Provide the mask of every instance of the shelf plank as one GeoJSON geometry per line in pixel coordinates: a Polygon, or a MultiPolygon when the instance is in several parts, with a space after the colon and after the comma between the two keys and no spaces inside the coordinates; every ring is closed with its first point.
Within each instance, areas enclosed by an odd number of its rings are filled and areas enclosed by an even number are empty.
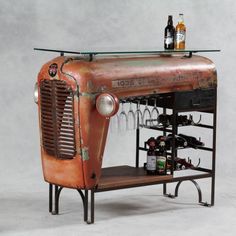
{"type": "Polygon", "coordinates": [[[102,191],[106,191],[110,190],[126,188],[138,186],[148,185],[153,184],[162,183],[166,181],[170,181],[173,177],[172,175],[147,175],[145,170],[143,169],[145,168],[138,168],[125,165],[124,166],[120,166],[104,168],[102,170],[102,174],[100,179],[96,190],[97,192],[102,191]]]}

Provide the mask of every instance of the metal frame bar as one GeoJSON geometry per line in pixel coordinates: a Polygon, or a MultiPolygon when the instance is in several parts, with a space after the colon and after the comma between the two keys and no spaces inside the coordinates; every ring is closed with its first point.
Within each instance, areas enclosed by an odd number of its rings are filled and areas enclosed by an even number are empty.
{"type": "MultiPolygon", "coordinates": [[[[163,195],[165,195],[167,190],[167,185],[165,182],[163,185],[163,195]]],[[[167,131],[168,132],[172,132],[172,130],[169,130],[169,131],[165,128],[167,127],[163,127],[163,136],[166,136],[167,131]]],[[[163,114],[166,115],[166,108],[163,108],[163,114]]]]}
{"type": "MultiPolygon", "coordinates": [[[[81,189],[76,189],[81,197],[83,205],[83,207],[84,221],[88,224],[93,224],[95,220],[95,193],[111,191],[122,189],[132,188],[137,187],[141,187],[150,185],[154,185],[163,184],[163,195],[172,198],[174,198],[178,196],[178,190],[181,183],[185,181],[191,181],[196,187],[198,191],[199,199],[199,203],[204,206],[212,206],[212,204],[208,204],[207,202],[202,202],[202,195],[200,187],[195,180],[197,179],[208,178],[213,176],[209,173],[204,173],[206,174],[202,174],[190,176],[178,177],[168,180],[163,181],[158,183],[156,182],[151,183],[146,183],[134,185],[130,185],[125,187],[118,187],[103,189],[96,189],[84,190],[84,194],[81,189]],[[174,182],[178,182],[175,189],[175,193],[174,195],[170,194],[166,194],[167,187],[167,183],[172,183],[174,182]],[[165,194],[164,192],[165,189],[165,194]]],[[[64,187],[60,186],[57,186],[50,183],[49,186],[49,209],[53,209],[50,211],[52,215],[58,215],[59,213],[59,201],[61,192],[64,187]],[[54,187],[56,195],[53,196],[52,192],[53,188],[54,187]]]]}
{"type": "Polygon", "coordinates": [[[213,114],[213,128],[214,126],[213,133],[213,138],[212,143],[213,148],[212,157],[212,174],[211,191],[211,205],[214,206],[215,198],[215,175],[216,157],[216,134],[217,116],[217,90],[216,88],[215,95],[214,111],[213,114]]]}
{"type": "MultiPolygon", "coordinates": [[[[211,113],[213,113],[213,126],[203,125],[192,125],[195,126],[199,126],[204,128],[213,129],[212,148],[198,148],[203,150],[212,152],[212,168],[210,169],[198,167],[193,169],[201,172],[205,172],[197,175],[192,175],[177,177],[159,182],[154,182],[139,184],[135,184],[123,187],[112,187],[104,189],[95,188],[88,190],[84,190],[84,194],[81,189],[77,189],[77,190],[81,197],[83,205],[84,213],[84,221],[88,224],[94,223],[95,215],[94,216],[95,208],[95,193],[115,190],[129,188],[146,186],[151,185],[163,184],[163,195],[172,198],[176,198],[179,194],[179,188],[183,181],[191,181],[197,189],[198,193],[198,201],[200,205],[207,206],[213,206],[215,199],[215,176],[216,154],[216,132],[217,110],[217,95],[216,93],[214,108],[211,113]],[[202,179],[205,178],[211,178],[211,203],[203,202],[202,199],[202,193],[201,189],[199,185],[196,181],[198,179],[202,179]],[[175,189],[174,195],[170,194],[167,194],[167,183],[173,183],[177,182],[175,189]]],[[[51,183],[49,183],[49,212],[56,215],[59,214],[59,202],[60,194],[63,188],[62,186],[58,186],[51,183]]],[[[135,165],[137,169],[139,166],[139,150],[146,150],[146,148],[140,147],[140,130],[137,126],[136,133],[136,160],[135,165]]],[[[168,131],[175,135],[178,133],[178,128],[176,123],[176,119],[173,120],[172,130],[164,128],[162,129],[164,137],[168,131]]],[[[178,150],[175,147],[175,141],[173,141],[172,146],[172,150],[171,154],[172,158],[172,165],[171,174],[174,175],[174,159],[177,155],[178,150]]],[[[176,109],[173,105],[172,111],[173,117],[177,117],[178,112],[185,112],[176,109]]],[[[163,114],[166,114],[166,108],[163,108],[163,114]]],[[[205,110],[203,108],[203,113],[205,110]]]]}
{"type": "MultiPolygon", "coordinates": [[[[139,115],[137,116],[137,120],[136,135],[136,160],[135,165],[137,169],[139,166],[139,154],[140,136],[139,121],[139,115]]],[[[137,104],[137,109],[139,109],[138,105],[139,106],[138,104],[137,104]]]]}

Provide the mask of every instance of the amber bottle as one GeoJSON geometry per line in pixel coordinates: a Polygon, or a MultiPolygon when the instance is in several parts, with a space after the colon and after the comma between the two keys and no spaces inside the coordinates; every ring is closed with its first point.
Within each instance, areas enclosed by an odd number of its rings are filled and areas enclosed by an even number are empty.
{"type": "Polygon", "coordinates": [[[186,32],[186,27],[184,23],[184,19],[183,14],[179,14],[179,20],[175,30],[175,49],[185,49],[186,32]]]}

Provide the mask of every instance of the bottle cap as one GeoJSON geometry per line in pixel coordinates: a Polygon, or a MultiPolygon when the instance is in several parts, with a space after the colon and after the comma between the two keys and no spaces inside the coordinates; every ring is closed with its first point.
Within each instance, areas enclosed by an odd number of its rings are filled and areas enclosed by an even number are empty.
{"type": "Polygon", "coordinates": [[[157,143],[156,144],[156,139],[153,137],[152,137],[148,139],[147,143],[149,147],[156,147],[157,143]]]}
{"type": "Polygon", "coordinates": [[[160,146],[165,146],[165,141],[163,140],[160,141],[160,146]]]}

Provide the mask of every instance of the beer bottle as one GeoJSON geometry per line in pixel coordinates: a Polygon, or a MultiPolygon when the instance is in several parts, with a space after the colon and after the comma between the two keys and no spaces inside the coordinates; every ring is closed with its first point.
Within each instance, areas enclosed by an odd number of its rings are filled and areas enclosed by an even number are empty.
{"type": "Polygon", "coordinates": [[[166,172],[167,168],[167,157],[165,145],[165,138],[163,137],[161,137],[160,142],[158,148],[156,163],[157,163],[156,166],[157,170],[156,170],[158,175],[165,175],[167,171],[166,172]]]}
{"type": "Polygon", "coordinates": [[[156,174],[156,150],[155,152],[156,146],[156,141],[154,137],[152,137],[147,141],[148,147],[149,145],[149,150],[147,152],[147,159],[146,170],[148,175],[152,175],[156,174]]]}
{"type": "Polygon", "coordinates": [[[173,22],[172,17],[170,14],[168,17],[168,22],[166,28],[165,26],[164,39],[164,48],[167,49],[174,49],[174,43],[175,29],[173,25],[173,22]]]}
{"type": "Polygon", "coordinates": [[[185,49],[186,32],[186,27],[184,23],[184,21],[183,14],[179,14],[179,20],[175,30],[175,49],[185,49]]]}

